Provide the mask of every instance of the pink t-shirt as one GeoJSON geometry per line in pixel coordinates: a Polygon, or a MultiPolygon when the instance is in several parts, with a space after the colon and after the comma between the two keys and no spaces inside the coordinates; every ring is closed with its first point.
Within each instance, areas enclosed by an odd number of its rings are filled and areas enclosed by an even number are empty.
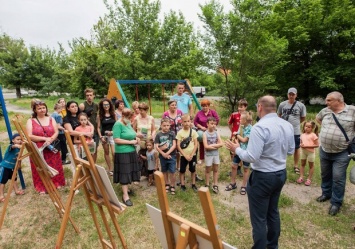
{"type": "Polygon", "coordinates": [[[305,133],[301,134],[300,140],[301,138],[301,143],[303,144],[303,148],[311,152],[314,152],[315,150],[315,148],[307,147],[309,146],[313,146],[318,145],[318,138],[316,134],[312,132],[313,133],[305,133]]]}
{"type": "MultiPolygon", "coordinates": [[[[87,125],[86,127],[82,127],[81,125],[77,127],[76,126],[75,131],[80,132],[92,132],[92,130],[91,126],[87,125]]],[[[86,142],[88,143],[92,141],[92,138],[88,137],[84,137],[86,138],[86,142]]]]}

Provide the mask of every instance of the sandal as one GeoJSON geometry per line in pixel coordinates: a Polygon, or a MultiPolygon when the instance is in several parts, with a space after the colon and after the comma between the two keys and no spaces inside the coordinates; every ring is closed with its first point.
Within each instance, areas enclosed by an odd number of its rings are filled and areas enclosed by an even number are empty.
{"type": "Polygon", "coordinates": [[[241,187],[240,194],[242,195],[246,195],[246,187],[241,187]]]}
{"type": "Polygon", "coordinates": [[[298,167],[294,167],[294,173],[299,174],[300,174],[300,169],[298,167]]]}
{"type": "Polygon", "coordinates": [[[219,193],[219,189],[217,185],[213,185],[212,189],[215,194],[218,194],[219,193]]]}
{"type": "Polygon", "coordinates": [[[19,190],[14,193],[17,195],[23,195],[26,193],[22,190],[19,190]]]}
{"type": "Polygon", "coordinates": [[[307,179],[305,183],[305,186],[310,186],[311,184],[311,180],[309,179],[307,179]]]}
{"type": "Polygon", "coordinates": [[[175,187],[170,187],[170,191],[171,195],[175,195],[175,187]]]}
{"type": "Polygon", "coordinates": [[[168,193],[170,189],[170,185],[169,184],[165,184],[165,189],[167,194],[168,193]]]}
{"type": "Polygon", "coordinates": [[[299,177],[297,181],[295,181],[299,184],[303,183],[304,181],[302,177],[299,177]]]}
{"type": "Polygon", "coordinates": [[[226,186],[225,191],[230,191],[236,189],[237,187],[236,183],[232,184],[231,182],[230,184],[226,186]]]}

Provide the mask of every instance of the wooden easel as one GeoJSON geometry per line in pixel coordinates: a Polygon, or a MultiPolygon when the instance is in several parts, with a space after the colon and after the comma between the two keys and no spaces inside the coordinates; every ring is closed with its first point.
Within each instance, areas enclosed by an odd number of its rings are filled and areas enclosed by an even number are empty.
{"type": "MultiPolygon", "coordinates": [[[[60,195],[51,179],[51,176],[45,163],[42,159],[37,149],[36,149],[25,129],[19,121],[13,118],[13,122],[17,130],[21,137],[23,144],[21,148],[19,153],[17,162],[15,166],[14,172],[3,207],[2,214],[0,218],[0,228],[2,226],[6,210],[17,173],[23,159],[29,156],[36,166],[36,169],[45,187],[47,192],[53,203],[60,217],[67,213],[64,208],[60,195]],[[28,153],[24,154],[25,147],[28,153]]],[[[71,218],[70,216],[69,219],[74,228],[77,233],[79,233],[79,230],[71,218]]]]}
{"type": "Polygon", "coordinates": [[[222,249],[223,247],[222,242],[219,236],[220,233],[218,229],[217,221],[211,199],[210,194],[207,187],[201,187],[198,192],[206,221],[208,229],[199,226],[171,212],[170,211],[167,196],[165,189],[165,182],[163,174],[157,170],[154,174],[159,201],[168,248],[169,249],[185,249],[188,244],[190,249],[195,249],[199,248],[198,242],[196,236],[200,236],[206,240],[210,241],[214,249],[222,249]],[[180,225],[179,235],[176,242],[175,240],[173,230],[173,223],[180,225]]]}
{"type": "Polygon", "coordinates": [[[57,239],[56,248],[60,248],[64,237],[65,231],[73,200],[76,190],[82,188],[84,191],[92,217],[95,224],[98,235],[103,248],[117,248],[111,229],[103,208],[105,206],[109,214],[111,221],[113,224],[120,239],[123,248],[127,248],[127,246],[119,225],[115,216],[115,213],[119,214],[124,211],[123,205],[119,207],[111,203],[101,178],[98,172],[85,140],[85,136],[80,136],[81,143],[87,156],[88,161],[80,158],[77,154],[68,131],[65,131],[66,139],[76,167],[75,173],[66,205],[67,212],[65,212],[57,239]],[[110,241],[104,239],[104,237],[94,209],[93,203],[96,204],[102,219],[105,229],[110,241]],[[102,194],[100,196],[97,190],[102,194]]]}

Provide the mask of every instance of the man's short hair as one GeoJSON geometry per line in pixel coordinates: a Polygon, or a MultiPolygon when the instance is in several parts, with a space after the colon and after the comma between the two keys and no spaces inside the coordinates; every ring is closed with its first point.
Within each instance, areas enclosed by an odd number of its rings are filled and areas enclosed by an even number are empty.
{"type": "Polygon", "coordinates": [[[85,96],[87,93],[93,93],[95,96],[95,93],[93,89],[91,88],[86,88],[84,91],[85,96]]]}

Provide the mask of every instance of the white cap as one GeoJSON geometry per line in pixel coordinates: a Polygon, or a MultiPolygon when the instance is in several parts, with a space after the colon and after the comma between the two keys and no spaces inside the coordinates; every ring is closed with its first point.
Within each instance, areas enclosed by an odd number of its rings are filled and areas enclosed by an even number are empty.
{"type": "Polygon", "coordinates": [[[293,87],[288,89],[288,94],[291,93],[297,94],[297,89],[293,87]]]}

